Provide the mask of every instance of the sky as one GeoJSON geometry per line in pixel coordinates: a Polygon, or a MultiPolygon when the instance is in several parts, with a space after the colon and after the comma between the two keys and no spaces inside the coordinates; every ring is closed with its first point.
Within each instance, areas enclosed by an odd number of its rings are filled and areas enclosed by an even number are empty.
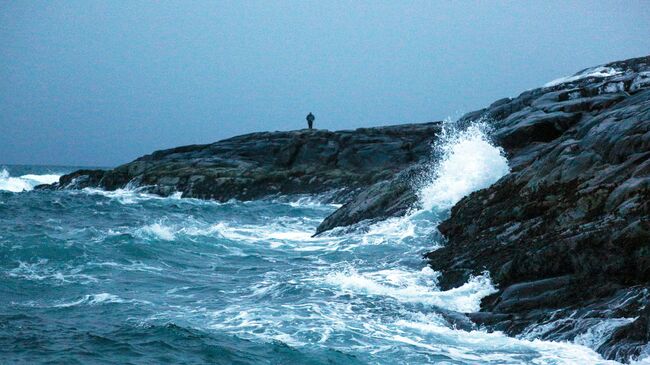
{"type": "Polygon", "coordinates": [[[93,166],[115,166],[156,150],[189,144],[208,143],[248,132],[305,129],[305,114],[314,112],[315,127],[332,130],[440,120],[484,107],[498,99],[514,95],[593,65],[650,54],[650,1],[630,2],[523,1],[519,2],[359,1],[58,1],[38,2],[0,0],[0,163],[93,166]]]}

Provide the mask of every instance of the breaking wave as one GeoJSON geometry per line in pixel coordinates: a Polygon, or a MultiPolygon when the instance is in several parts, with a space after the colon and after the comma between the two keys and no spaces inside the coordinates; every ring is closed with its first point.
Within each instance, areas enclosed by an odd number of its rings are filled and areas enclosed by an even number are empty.
{"type": "Polygon", "coordinates": [[[433,165],[431,172],[419,192],[420,200],[424,210],[439,209],[449,209],[465,196],[474,191],[487,187],[509,172],[509,167],[503,151],[500,147],[495,147],[490,141],[487,134],[488,126],[482,123],[471,124],[467,129],[460,130],[447,123],[444,127],[440,138],[434,147],[434,153],[440,157],[433,165]]]}
{"type": "Polygon", "coordinates": [[[611,364],[588,347],[598,346],[604,333],[617,323],[605,324],[578,338],[575,344],[511,338],[499,332],[487,333],[464,321],[461,313],[477,311],[482,298],[496,291],[488,273],[476,276],[458,288],[442,291],[437,285],[440,274],[428,267],[421,255],[444,244],[436,235],[436,224],[455,202],[473,191],[487,187],[509,171],[502,151],[490,143],[485,125],[475,124],[461,130],[446,125],[430,174],[420,181],[421,206],[406,217],[384,220],[348,234],[311,236],[320,222],[338,207],[311,197],[220,203],[173,197],[161,198],[132,189],[109,192],[93,189],[10,195],[0,208],[12,214],[0,214],[0,286],[4,299],[0,337],[14,337],[16,357],[35,343],[48,343],[47,348],[35,350],[44,361],[127,363],[137,356],[144,363],[207,363],[226,355],[224,362],[246,363],[497,364],[611,364]],[[70,353],[70,348],[84,348],[84,353],[70,353]]]}
{"type": "Polygon", "coordinates": [[[51,184],[58,181],[61,175],[49,174],[40,175],[34,174],[28,174],[17,177],[12,177],[6,169],[2,169],[0,172],[0,191],[19,192],[28,191],[32,190],[36,186],[42,184],[51,184]]]}

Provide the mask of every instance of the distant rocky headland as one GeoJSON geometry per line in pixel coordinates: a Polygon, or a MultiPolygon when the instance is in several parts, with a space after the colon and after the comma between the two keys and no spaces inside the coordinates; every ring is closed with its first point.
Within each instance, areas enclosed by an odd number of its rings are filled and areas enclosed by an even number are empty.
{"type": "MultiPolygon", "coordinates": [[[[453,207],[450,217],[438,227],[447,240],[446,246],[425,255],[433,269],[441,272],[440,286],[445,290],[463,284],[471,276],[488,270],[499,291],[483,300],[480,312],[467,314],[476,325],[514,335],[532,335],[542,339],[571,340],[593,328],[614,331],[605,342],[590,345],[606,358],[626,361],[650,350],[650,235],[650,56],[593,67],[517,96],[496,101],[487,108],[466,114],[457,123],[461,125],[480,120],[492,125],[494,142],[505,149],[512,171],[490,187],[470,194],[453,207]]],[[[320,224],[316,234],[367,220],[376,220],[406,214],[417,201],[417,188],[412,182],[431,160],[431,144],[442,129],[441,121],[342,131],[308,130],[248,134],[205,145],[186,146],[155,152],[110,170],[81,170],[62,176],[59,182],[41,189],[77,189],[95,186],[109,191],[134,185],[163,196],[179,192],[185,197],[226,201],[231,199],[248,200],[280,195],[329,193],[329,200],[345,204],[320,224]]]]}
{"type": "Polygon", "coordinates": [[[97,187],[109,190],[124,188],[128,185],[141,187],[150,193],[166,196],[179,192],[185,197],[226,201],[231,199],[250,200],[276,195],[299,194],[314,194],[337,191],[333,199],[339,200],[375,183],[389,179],[405,168],[428,156],[429,145],[441,127],[439,122],[421,124],[411,124],[333,132],[325,130],[302,130],[283,132],[259,132],[235,137],[210,144],[185,146],[155,152],[110,170],[81,170],[62,176],[59,182],[51,187],[76,189],[88,187],[97,187]]]}

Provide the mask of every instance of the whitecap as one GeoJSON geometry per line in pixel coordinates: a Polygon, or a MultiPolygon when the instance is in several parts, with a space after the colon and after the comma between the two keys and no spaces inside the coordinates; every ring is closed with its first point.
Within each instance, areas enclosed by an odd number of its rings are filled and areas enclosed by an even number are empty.
{"type": "Polygon", "coordinates": [[[171,241],[175,239],[175,234],[173,228],[162,224],[163,223],[152,223],[154,224],[147,225],[141,228],[136,231],[136,235],[145,238],[154,238],[167,241],[171,241]]]}
{"type": "Polygon", "coordinates": [[[6,169],[2,169],[0,172],[0,190],[15,192],[31,191],[35,186],[43,184],[51,184],[57,182],[61,175],[51,174],[40,175],[32,174],[23,175],[19,177],[12,177],[6,169]]]}
{"type": "Polygon", "coordinates": [[[32,281],[39,281],[52,280],[55,284],[59,285],[72,283],[76,283],[84,285],[97,282],[98,279],[90,275],[80,273],[81,269],[79,268],[57,268],[49,265],[49,260],[40,258],[35,262],[30,263],[28,262],[19,261],[17,267],[7,271],[7,276],[32,281]]]}
{"type": "Polygon", "coordinates": [[[144,300],[132,299],[127,300],[113,294],[104,292],[104,293],[93,294],[85,295],[79,299],[74,301],[68,302],[64,302],[54,305],[54,307],[59,308],[65,308],[82,305],[88,305],[93,306],[105,304],[118,303],[146,304],[150,304],[152,303],[144,300]]]}
{"type": "Polygon", "coordinates": [[[402,303],[417,303],[437,306],[459,312],[474,312],[480,310],[480,301],[483,297],[496,292],[487,273],[480,276],[473,277],[466,283],[460,287],[444,291],[437,290],[437,281],[440,274],[429,267],[425,267],[419,271],[414,271],[403,269],[390,269],[360,273],[355,269],[350,269],[346,271],[330,273],[325,277],[324,282],[342,289],[342,294],[359,294],[391,297],[402,303]]]}

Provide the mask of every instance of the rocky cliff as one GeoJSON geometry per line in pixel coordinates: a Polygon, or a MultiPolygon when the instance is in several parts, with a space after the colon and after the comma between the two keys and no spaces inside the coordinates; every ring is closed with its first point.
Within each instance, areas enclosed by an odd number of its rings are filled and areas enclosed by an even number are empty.
{"type": "Polygon", "coordinates": [[[183,197],[188,197],[226,201],[230,199],[248,200],[281,194],[310,194],[337,191],[333,199],[341,201],[352,196],[360,189],[391,178],[398,173],[428,156],[430,142],[441,128],[438,122],[371,128],[363,128],[351,131],[304,130],[284,132],[267,132],[244,135],[205,145],[192,145],[154,152],[111,170],[81,170],[62,176],[58,183],[47,188],[73,188],[96,187],[113,190],[131,185],[140,187],[148,192],[165,196],[180,191],[183,197]]]}
{"type": "MultiPolygon", "coordinates": [[[[450,218],[440,224],[439,230],[448,239],[445,246],[426,255],[432,268],[442,273],[440,284],[444,290],[464,284],[470,276],[489,271],[500,292],[483,299],[481,312],[467,315],[478,325],[521,337],[577,341],[594,348],[606,358],[627,361],[650,351],[650,204],[650,56],[590,68],[515,97],[498,100],[487,108],[467,114],[458,121],[461,126],[479,120],[490,123],[494,130],[493,138],[507,153],[512,171],[492,186],[462,199],[452,210],[450,218]]],[[[403,174],[424,169],[416,164],[395,177],[371,185],[322,222],[318,232],[368,219],[403,214],[416,201],[414,187],[403,174]]]]}

